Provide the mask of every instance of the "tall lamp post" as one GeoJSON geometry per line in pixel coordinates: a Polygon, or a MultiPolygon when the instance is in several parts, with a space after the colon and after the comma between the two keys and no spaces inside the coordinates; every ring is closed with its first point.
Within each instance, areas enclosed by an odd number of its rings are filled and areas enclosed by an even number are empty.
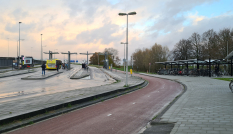
{"type": "Polygon", "coordinates": [[[124,73],[125,71],[125,44],[127,43],[121,42],[121,44],[124,44],[124,58],[123,62],[124,66],[124,73]]]}
{"type": "Polygon", "coordinates": [[[32,54],[32,48],[34,47],[31,47],[31,57],[33,57],[32,54]]]}
{"type": "Polygon", "coordinates": [[[46,45],[44,46],[42,46],[42,64],[43,62],[43,47],[46,47],[46,45]]]}
{"type": "Polygon", "coordinates": [[[8,58],[9,56],[9,38],[7,38],[8,40],[8,58]]]}
{"type": "Polygon", "coordinates": [[[130,12],[128,13],[120,13],[117,15],[121,16],[125,16],[126,14],[127,18],[127,26],[126,39],[126,82],[125,86],[128,86],[128,15],[136,15],[136,12],[130,12]]]}
{"type": "Polygon", "coordinates": [[[41,64],[43,64],[43,59],[42,46],[42,35],[44,34],[41,34],[41,64]]]}
{"type": "MultiPolygon", "coordinates": [[[[20,55],[20,24],[23,22],[19,22],[19,57],[20,55]]],[[[20,62],[18,63],[21,63],[21,59],[20,62]]]]}
{"type": "MultiPolygon", "coordinates": [[[[55,53],[55,50],[59,50],[58,49],[54,49],[54,51],[55,53]]],[[[54,57],[55,59],[55,54],[54,57]]]]}

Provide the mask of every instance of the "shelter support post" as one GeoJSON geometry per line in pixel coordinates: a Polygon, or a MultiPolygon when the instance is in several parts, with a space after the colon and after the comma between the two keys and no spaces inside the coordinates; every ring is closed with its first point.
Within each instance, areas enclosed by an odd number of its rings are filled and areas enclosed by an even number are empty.
{"type": "Polygon", "coordinates": [[[211,68],[210,57],[209,60],[209,77],[211,77],[211,68]]]}
{"type": "Polygon", "coordinates": [[[231,59],[231,77],[232,75],[232,57],[231,59]]]}

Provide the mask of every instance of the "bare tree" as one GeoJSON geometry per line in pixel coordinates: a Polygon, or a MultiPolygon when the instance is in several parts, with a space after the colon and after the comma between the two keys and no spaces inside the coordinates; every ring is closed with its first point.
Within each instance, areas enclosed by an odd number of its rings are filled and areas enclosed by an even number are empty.
{"type": "Polygon", "coordinates": [[[204,45],[204,55],[205,53],[204,57],[207,58],[213,58],[217,57],[216,52],[218,49],[217,40],[217,36],[216,32],[212,29],[211,29],[207,31],[202,34],[202,41],[204,45]]]}
{"type": "Polygon", "coordinates": [[[220,47],[219,45],[219,51],[221,55],[221,58],[223,58],[227,56],[229,52],[230,53],[231,52],[233,48],[232,45],[229,44],[232,44],[232,40],[231,36],[232,32],[231,33],[230,28],[225,28],[221,30],[220,30],[218,34],[220,45],[219,43],[220,47]]]}
{"type": "Polygon", "coordinates": [[[193,56],[197,59],[199,59],[201,54],[202,49],[201,48],[201,37],[198,33],[194,32],[189,39],[193,48],[193,56]]]}
{"type": "Polygon", "coordinates": [[[186,60],[190,58],[194,58],[192,56],[193,52],[193,48],[191,44],[191,41],[190,40],[182,39],[175,45],[175,46],[173,50],[173,56],[174,60],[186,60]]]}

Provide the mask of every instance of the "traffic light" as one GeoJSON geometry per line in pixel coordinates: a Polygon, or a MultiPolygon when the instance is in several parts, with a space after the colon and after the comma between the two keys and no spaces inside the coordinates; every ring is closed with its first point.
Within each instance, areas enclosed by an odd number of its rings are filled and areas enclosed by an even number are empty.
{"type": "Polygon", "coordinates": [[[24,60],[24,55],[21,55],[21,60],[24,60]]]}

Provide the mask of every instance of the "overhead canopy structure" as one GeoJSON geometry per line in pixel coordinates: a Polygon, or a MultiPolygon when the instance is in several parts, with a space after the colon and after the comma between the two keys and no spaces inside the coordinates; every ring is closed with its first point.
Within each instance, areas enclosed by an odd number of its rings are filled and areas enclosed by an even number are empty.
{"type": "Polygon", "coordinates": [[[93,53],[88,53],[88,50],[87,53],[79,53],[82,55],[87,55],[87,66],[88,64],[88,55],[95,54],[93,53]]]}
{"type": "Polygon", "coordinates": [[[52,55],[55,54],[60,54],[58,52],[54,52],[50,51],[48,52],[44,52],[45,54],[49,54],[49,59],[52,59],[52,55]]]}
{"type": "Polygon", "coordinates": [[[226,59],[232,59],[233,57],[233,51],[224,58],[226,59]]]}
{"type": "Polygon", "coordinates": [[[78,54],[76,53],[70,53],[70,51],[67,52],[69,53],[63,53],[63,52],[60,54],[68,54],[68,68],[70,71],[70,55],[73,54],[78,54]]]}

